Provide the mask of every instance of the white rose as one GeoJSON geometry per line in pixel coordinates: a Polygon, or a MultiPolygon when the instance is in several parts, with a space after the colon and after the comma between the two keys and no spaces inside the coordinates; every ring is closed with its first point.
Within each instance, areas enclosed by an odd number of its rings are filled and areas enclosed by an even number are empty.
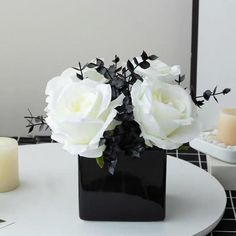
{"type": "Polygon", "coordinates": [[[196,117],[195,107],[193,104],[190,95],[181,86],[164,83],[158,80],[149,80],[148,78],[144,78],[144,82],[138,81],[132,86],[131,95],[134,108],[134,118],[140,124],[141,134],[145,140],[146,145],[151,146],[156,146],[163,149],[175,149],[194,138],[199,132],[199,126],[196,117]]]}
{"type": "MultiPolygon", "coordinates": [[[[152,80],[158,79],[164,82],[171,83],[176,83],[175,80],[178,79],[178,78],[181,73],[180,67],[179,65],[169,66],[163,62],[158,59],[152,61],[150,60],[147,61],[150,63],[150,67],[146,69],[142,69],[139,65],[135,70],[135,72],[140,75],[144,77],[148,77],[150,79],[154,79],[152,80]]],[[[141,58],[137,58],[140,63],[141,58]]]]}
{"type": "Polygon", "coordinates": [[[105,148],[105,145],[99,146],[99,142],[102,137],[104,132],[112,122],[117,113],[115,107],[122,105],[124,95],[120,95],[117,99],[111,101],[111,88],[109,84],[102,83],[107,80],[100,74],[96,72],[96,70],[87,68],[83,72],[85,79],[81,80],[76,77],[77,70],[69,69],[63,72],[61,76],[56,77],[49,81],[46,88],[47,101],[48,105],[45,110],[47,114],[46,122],[50,127],[52,131],[52,139],[64,144],[64,149],[74,155],[78,155],[95,158],[101,156],[105,148]]]}

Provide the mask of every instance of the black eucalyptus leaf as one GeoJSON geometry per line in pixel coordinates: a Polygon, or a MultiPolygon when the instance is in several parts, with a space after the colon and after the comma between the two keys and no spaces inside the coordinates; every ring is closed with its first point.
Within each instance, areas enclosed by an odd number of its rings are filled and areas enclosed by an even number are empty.
{"type": "Polygon", "coordinates": [[[106,148],[103,153],[104,158],[105,156],[105,161],[108,162],[111,160],[113,150],[112,149],[112,145],[109,139],[110,138],[106,138],[106,148]]]}
{"type": "Polygon", "coordinates": [[[120,71],[121,71],[122,67],[120,67],[116,69],[115,72],[116,73],[120,71]]]}
{"type": "Polygon", "coordinates": [[[185,75],[179,75],[178,80],[175,80],[175,82],[177,82],[179,86],[185,79],[185,75]]]}
{"type": "Polygon", "coordinates": [[[28,128],[29,128],[28,133],[30,133],[35,129],[33,128],[37,126],[39,127],[39,131],[42,131],[45,126],[48,130],[49,127],[46,122],[44,117],[42,115],[38,116],[33,116],[32,112],[28,109],[28,110],[30,114],[30,116],[27,116],[23,117],[27,120],[28,124],[28,125],[25,126],[28,128]]]}
{"type": "Polygon", "coordinates": [[[146,52],[144,50],[141,55],[142,60],[145,61],[148,59],[148,56],[146,52]]]}
{"type": "Polygon", "coordinates": [[[134,68],[133,64],[129,61],[131,60],[128,60],[127,63],[127,67],[130,72],[133,72],[134,68]]]}
{"type": "Polygon", "coordinates": [[[80,69],[76,67],[71,67],[74,69],[78,71],[80,71],[80,69]]]}
{"type": "Polygon", "coordinates": [[[123,67],[122,70],[122,75],[125,79],[126,77],[126,70],[127,72],[126,67],[123,67]]]}
{"type": "Polygon", "coordinates": [[[217,90],[217,86],[216,85],[212,93],[214,96],[217,90]]]}
{"type": "Polygon", "coordinates": [[[191,90],[190,95],[194,104],[200,108],[202,108],[200,107],[204,105],[204,100],[198,100],[196,96],[195,97],[195,92],[193,87],[191,87],[191,90]]]}
{"type": "Polygon", "coordinates": [[[213,93],[209,90],[206,90],[203,94],[204,99],[208,101],[210,98],[212,94],[213,93]]]}
{"type": "Polygon", "coordinates": [[[130,151],[129,152],[128,154],[133,157],[138,158],[140,158],[140,154],[142,154],[137,150],[134,149],[130,151]]]}
{"type": "Polygon", "coordinates": [[[133,58],[135,64],[138,65],[139,63],[136,57],[133,58]]]}
{"type": "Polygon", "coordinates": [[[105,131],[103,135],[105,139],[110,138],[114,135],[114,131],[112,130],[109,130],[105,131]]]}
{"type": "Polygon", "coordinates": [[[101,138],[99,142],[99,146],[101,146],[105,144],[106,140],[105,138],[101,138]]]}
{"type": "Polygon", "coordinates": [[[122,104],[122,106],[119,106],[115,108],[119,113],[124,113],[125,112],[125,108],[122,104]]]}
{"type": "Polygon", "coordinates": [[[124,85],[124,80],[117,78],[115,79],[114,79],[111,81],[111,85],[118,89],[121,89],[124,85]]]}
{"type": "Polygon", "coordinates": [[[104,66],[104,63],[102,59],[98,58],[96,58],[97,66],[101,67],[104,66]]]}
{"type": "Polygon", "coordinates": [[[146,61],[144,61],[139,64],[139,65],[142,69],[146,69],[150,67],[150,63],[146,61]]]}
{"type": "Polygon", "coordinates": [[[132,76],[135,76],[133,77],[137,80],[143,81],[143,79],[139,74],[133,73],[132,76]]]}
{"type": "Polygon", "coordinates": [[[132,75],[130,80],[129,81],[130,86],[131,85],[136,84],[134,83],[138,80],[132,75]]]}
{"type": "Polygon", "coordinates": [[[130,104],[131,102],[131,98],[128,96],[127,96],[123,99],[123,103],[126,105],[130,104]]]}
{"type": "Polygon", "coordinates": [[[148,59],[153,60],[159,59],[158,58],[158,56],[154,55],[152,55],[148,57],[148,59]]]}
{"type": "Polygon", "coordinates": [[[129,114],[130,113],[123,113],[125,114],[119,113],[118,113],[115,118],[117,121],[132,121],[134,118],[133,113],[129,114]]]}
{"type": "Polygon", "coordinates": [[[200,109],[204,104],[204,100],[197,100],[194,102],[196,106],[197,105],[200,109]]]}
{"type": "Polygon", "coordinates": [[[126,77],[119,73],[117,73],[116,76],[117,78],[123,80],[126,84],[126,77]]]}
{"type": "Polygon", "coordinates": [[[117,97],[121,95],[122,91],[122,88],[117,87],[119,86],[119,85],[118,83],[116,88],[115,86],[111,86],[112,92],[112,100],[116,99],[117,97]]]}
{"type": "Polygon", "coordinates": [[[222,91],[223,95],[224,95],[228,94],[231,90],[230,88],[226,88],[222,91]]]}
{"type": "Polygon", "coordinates": [[[107,76],[106,72],[107,74],[107,69],[104,67],[102,66],[100,66],[96,68],[97,72],[105,76],[106,73],[106,77],[110,77],[108,76],[107,76]]]}
{"type": "Polygon", "coordinates": [[[133,105],[129,104],[131,105],[127,105],[125,106],[125,110],[127,113],[131,113],[133,110],[133,105]]]}
{"type": "Polygon", "coordinates": [[[124,103],[124,105],[116,107],[116,109],[120,114],[127,113],[131,113],[133,110],[133,105],[130,104],[126,105],[124,103]]]}
{"type": "Polygon", "coordinates": [[[87,66],[89,68],[95,68],[97,65],[94,63],[88,63],[87,66]]]}
{"type": "Polygon", "coordinates": [[[33,131],[34,127],[33,124],[29,129],[28,133],[31,133],[33,131]]]}
{"type": "Polygon", "coordinates": [[[115,54],[115,58],[112,62],[117,64],[120,60],[118,56],[116,55],[115,54]]]}
{"type": "Polygon", "coordinates": [[[116,66],[115,65],[111,65],[111,67],[110,65],[108,69],[109,73],[113,74],[114,72],[115,74],[116,69],[116,66]]]}
{"type": "Polygon", "coordinates": [[[218,98],[217,100],[216,96],[213,95],[214,100],[218,103],[218,98]]]}
{"type": "Polygon", "coordinates": [[[32,124],[33,126],[33,124],[32,120],[29,119],[25,117],[26,119],[29,123],[30,124],[32,124]]]}
{"type": "Polygon", "coordinates": [[[83,76],[81,74],[77,73],[76,74],[77,78],[81,80],[83,80],[83,76]]]}

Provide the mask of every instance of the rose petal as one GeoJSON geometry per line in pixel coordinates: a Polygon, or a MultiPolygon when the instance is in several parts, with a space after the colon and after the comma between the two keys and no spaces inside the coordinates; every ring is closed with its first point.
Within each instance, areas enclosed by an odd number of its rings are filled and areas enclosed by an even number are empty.
{"type": "Polygon", "coordinates": [[[100,92],[102,99],[101,98],[101,103],[99,105],[99,109],[96,113],[96,118],[98,118],[104,111],[108,109],[108,107],[111,102],[111,98],[112,94],[111,93],[111,89],[110,85],[106,84],[101,84],[97,86],[97,90],[100,92]]]}
{"type": "Polygon", "coordinates": [[[167,139],[163,139],[156,137],[146,134],[144,137],[145,139],[150,140],[153,144],[153,145],[158,147],[162,149],[169,150],[171,150],[176,149],[182,145],[182,143],[177,143],[170,141],[172,140],[167,139]]]}
{"type": "Polygon", "coordinates": [[[194,121],[191,125],[183,126],[180,127],[168,137],[172,142],[181,143],[185,143],[189,142],[200,134],[200,125],[198,121],[194,121]]]}
{"type": "Polygon", "coordinates": [[[89,158],[96,158],[102,156],[103,152],[105,149],[105,145],[101,145],[103,146],[97,147],[93,148],[95,149],[89,148],[85,151],[80,154],[82,156],[89,158]]]}
{"type": "Polygon", "coordinates": [[[118,112],[114,109],[112,109],[109,113],[105,121],[96,134],[90,142],[90,144],[94,144],[99,143],[100,140],[103,136],[103,134],[110,124],[116,115],[117,113],[118,112]]]}
{"type": "Polygon", "coordinates": [[[172,76],[179,76],[181,73],[181,69],[179,65],[175,65],[171,67],[171,71],[170,72],[172,76]]]}
{"type": "Polygon", "coordinates": [[[70,154],[74,155],[78,155],[89,158],[96,158],[102,156],[102,154],[105,149],[105,145],[99,147],[95,146],[82,145],[67,143],[63,146],[63,149],[69,152],[70,154]]]}
{"type": "Polygon", "coordinates": [[[86,67],[83,71],[83,73],[84,77],[97,82],[102,83],[106,83],[108,81],[103,75],[99,73],[94,69],[88,68],[86,67]]]}

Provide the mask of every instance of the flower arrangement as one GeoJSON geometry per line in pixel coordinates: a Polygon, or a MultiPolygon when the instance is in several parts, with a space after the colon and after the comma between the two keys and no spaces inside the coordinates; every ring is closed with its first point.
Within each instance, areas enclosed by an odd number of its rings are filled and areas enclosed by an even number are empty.
{"type": "Polygon", "coordinates": [[[27,118],[30,133],[36,125],[40,127],[40,131],[45,126],[50,128],[52,132],[52,139],[63,144],[63,148],[72,154],[95,159],[101,168],[105,167],[113,175],[117,163],[118,155],[121,151],[132,157],[139,158],[141,153],[147,148],[174,149],[191,140],[199,134],[200,126],[197,117],[197,108],[201,106],[212,97],[217,101],[216,95],[226,94],[231,90],[227,88],[221,92],[217,92],[217,87],[212,91],[206,90],[202,96],[195,96],[186,89],[182,88],[180,84],[184,79],[179,66],[168,66],[155,55],[148,55],[144,50],[140,57],[135,57],[123,66],[119,66],[120,59],[116,55],[111,65],[106,66],[103,60],[98,58],[83,66],[79,63],[78,67],[73,67],[66,70],[60,75],[50,80],[47,85],[46,90],[47,100],[46,117],[40,116],[35,117],[31,114],[27,118]]]}

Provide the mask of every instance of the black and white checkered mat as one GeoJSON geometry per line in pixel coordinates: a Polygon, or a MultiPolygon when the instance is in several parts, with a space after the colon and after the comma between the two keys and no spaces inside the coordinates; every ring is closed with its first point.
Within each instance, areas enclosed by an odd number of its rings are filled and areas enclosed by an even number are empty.
{"type": "MultiPolygon", "coordinates": [[[[227,203],[224,215],[221,221],[217,226],[208,236],[236,236],[236,191],[226,191],[227,199],[227,203]]],[[[206,155],[190,147],[187,147],[186,150],[178,151],[179,150],[173,151],[166,152],[170,155],[189,162],[207,171],[207,166],[206,155]]]]}
{"type": "MultiPolygon", "coordinates": [[[[236,191],[226,191],[227,199],[227,204],[223,218],[221,221],[213,231],[209,234],[207,235],[212,236],[236,236],[236,191]]],[[[170,151],[166,152],[170,155],[175,157],[189,162],[207,171],[207,166],[206,155],[195,150],[188,146],[187,146],[182,149],[183,150],[170,151]]],[[[13,137],[18,141],[19,145],[33,144],[44,143],[48,143],[53,142],[50,137],[46,136],[37,136],[33,137],[13,137]]]]}

